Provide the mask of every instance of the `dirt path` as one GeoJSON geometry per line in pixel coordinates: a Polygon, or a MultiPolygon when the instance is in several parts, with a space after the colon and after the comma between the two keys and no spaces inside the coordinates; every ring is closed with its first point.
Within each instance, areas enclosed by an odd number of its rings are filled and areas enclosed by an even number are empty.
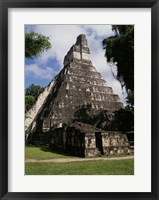
{"type": "Polygon", "coordinates": [[[91,161],[99,161],[103,160],[101,161],[112,160],[121,160],[132,159],[135,157],[133,156],[127,156],[123,157],[113,157],[107,158],[109,157],[104,158],[106,157],[92,158],[64,158],[48,159],[39,160],[37,159],[26,159],[26,162],[38,162],[42,163],[40,162],[51,163],[60,163],[75,162],[91,161]]]}

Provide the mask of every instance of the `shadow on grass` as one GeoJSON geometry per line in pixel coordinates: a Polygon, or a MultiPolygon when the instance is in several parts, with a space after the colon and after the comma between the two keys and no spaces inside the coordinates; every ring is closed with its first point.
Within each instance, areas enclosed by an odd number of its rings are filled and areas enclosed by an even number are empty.
{"type": "Polygon", "coordinates": [[[59,150],[55,150],[50,148],[47,146],[41,146],[40,149],[41,151],[54,153],[58,155],[60,155],[68,157],[77,157],[79,156],[75,156],[67,153],[59,150]]]}

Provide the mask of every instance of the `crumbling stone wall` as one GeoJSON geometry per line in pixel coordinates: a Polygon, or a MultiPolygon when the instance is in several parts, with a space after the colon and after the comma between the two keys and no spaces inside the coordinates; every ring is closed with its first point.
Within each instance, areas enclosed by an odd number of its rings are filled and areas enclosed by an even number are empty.
{"type": "Polygon", "coordinates": [[[81,123],[75,123],[71,125],[67,125],[64,127],[60,128],[56,128],[56,129],[52,131],[50,143],[50,147],[54,149],[55,150],[61,150],[77,156],[88,157],[106,156],[110,154],[117,154],[130,153],[130,150],[128,141],[126,135],[119,132],[112,131],[104,132],[90,125],[81,123]]]}
{"type": "Polygon", "coordinates": [[[106,131],[108,132],[103,132],[102,135],[103,154],[104,155],[122,154],[127,154],[131,153],[130,151],[130,147],[126,134],[123,134],[119,132],[115,131],[106,131]]]}
{"type": "Polygon", "coordinates": [[[50,147],[54,149],[54,150],[58,150],[63,151],[69,153],[73,155],[80,156],[84,157],[85,155],[84,150],[85,152],[85,133],[75,127],[71,126],[66,126],[68,127],[56,128],[56,129],[52,131],[51,135],[52,135],[50,142],[50,147]]]}

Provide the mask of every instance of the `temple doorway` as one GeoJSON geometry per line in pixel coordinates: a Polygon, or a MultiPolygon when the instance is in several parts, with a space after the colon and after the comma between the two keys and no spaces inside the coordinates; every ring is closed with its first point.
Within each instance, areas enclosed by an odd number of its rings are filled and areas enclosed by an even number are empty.
{"type": "Polygon", "coordinates": [[[101,155],[103,155],[103,151],[102,138],[101,132],[97,132],[95,133],[96,141],[96,146],[101,153],[101,155]]]}

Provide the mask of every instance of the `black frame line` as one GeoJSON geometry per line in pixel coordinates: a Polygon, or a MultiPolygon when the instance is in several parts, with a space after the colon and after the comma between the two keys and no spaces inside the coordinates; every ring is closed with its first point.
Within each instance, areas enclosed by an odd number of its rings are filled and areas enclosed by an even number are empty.
{"type": "Polygon", "coordinates": [[[88,199],[92,199],[96,200],[102,198],[110,200],[118,200],[116,199],[125,200],[129,199],[136,200],[159,200],[159,132],[159,123],[157,123],[159,119],[159,108],[158,104],[159,100],[159,32],[159,0],[0,0],[0,199],[6,200],[7,199],[46,199],[58,199],[62,200],[73,199],[81,199],[85,200],[88,199]],[[8,9],[11,8],[104,8],[151,8],[151,45],[152,43],[151,52],[152,59],[151,64],[151,126],[152,124],[151,132],[152,136],[151,145],[151,158],[152,156],[151,165],[152,168],[151,173],[152,192],[116,192],[112,193],[108,192],[97,192],[93,193],[85,192],[65,192],[57,193],[59,192],[52,193],[38,192],[40,193],[32,192],[25,193],[19,192],[8,192],[8,125],[9,127],[8,120],[8,9]]]}

